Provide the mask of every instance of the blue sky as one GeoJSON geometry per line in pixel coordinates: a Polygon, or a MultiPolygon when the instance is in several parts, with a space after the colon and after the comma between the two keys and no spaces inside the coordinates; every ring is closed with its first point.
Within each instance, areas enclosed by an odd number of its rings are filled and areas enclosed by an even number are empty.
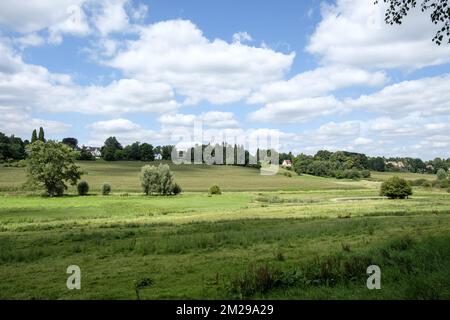
{"type": "Polygon", "coordinates": [[[81,144],[101,145],[106,137],[114,135],[125,144],[138,140],[156,144],[175,143],[173,134],[189,135],[195,122],[202,122],[206,139],[223,135],[244,137],[251,141],[258,133],[278,135],[281,150],[310,153],[323,149],[364,152],[370,155],[433,157],[450,157],[450,75],[450,44],[438,47],[431,42],[436,27],[419,11],[412,13],[402,26],[386,26],[382,20],[384,7],[373,5],[373,0],[301,1],[205,1],[70,0],[48,1],[36,3],[21,1],[0,4],[0,110],[4,116],[0,121],[0,131],[29,138],[32,128],[43,125],[49,138],[77,137],[81,144]]]}

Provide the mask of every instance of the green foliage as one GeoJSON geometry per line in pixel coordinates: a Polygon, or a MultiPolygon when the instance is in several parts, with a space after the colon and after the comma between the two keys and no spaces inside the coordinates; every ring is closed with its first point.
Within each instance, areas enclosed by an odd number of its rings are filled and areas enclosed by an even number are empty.
{"type": "Polygon", "coordinates": [[[78,195],[83,196],[87,195],[89,191],[89,184],[85,181],[80,181],[77,185],[77,187],[78,195]]]}
{"type": "Polygon", "coordinates": [[[409,197],[412,193],[412,189],[410,184],[404,179],[394,176],[388,180],[383,183],[380,189],[380,195],[385,196],[391,199],[404,199],[409,197]]]}
{"type": "Polygon", "coordinates": [[[111,185],[107,183],[103,183],[102,188],[102,195],[104,195],[105,196],[110,194],[111,190],[111,185]]]}
{"type": "Polygon", "coordinates": [[[361,173],[362,178],[366,179],[371,177],[371,174],[369,170],[362,170],[361,173]]]}
{"type": "Polygon", "coordinates": [[[117,140],[115,137],[109,137],[109,138],[105,140],[104,146],[101,149],[102,158],[106,161],[114,161],[118,160],[123,159],[123,150],[122,146],[117,140]]]}
{"type": "Polygon", "coordinates": [[[83,146],[78,154],[77,159],[83,161],[91,161],[95,160],[95,158],[92,154],[92,153],[88,151],[88,149],[84,146],[83,146]]]}
{"type": "MultiPolygon", "coordinates": [[[[431,17],[431,22],[436,26],[437,30],[435,35],[432,40],[434,42],[438,45],[442,44],[445,38],[450,45],[450,10],[448,0],[438,0],[434,1],[428,0],[421,0],[420,10],[424,13],[430,10],[431,12],[426,14],[431,17]]],[[[416,9],[419,0],[383,0],[387,5],[386,4],[385,22],[390,25],[397,24],[402,24],[403,20],[410,12],[412,10],[416,9]]],[[[375,5],[382,1],[382,0],[375,0],[375,5]]]]}
{"type": "Polygon", "coordinates": [[[142,161],[146,161],[146,162],[155,160],[155,156],[154,152],[153,147],[152,145],[147,143],[142,143],[139,148],[140,160],[142,161]]]}
{"type": "Polygon", "coordinates": [[[447,171],[445,169],[441,168],[437,171],[437,179],[439,180],[443,180],[447,179],[448,175],[447,171]]]}
{"type": "Polygon", "coordinates": [[[46,191],[49,196],[61,196],[66,188],[67,190],[66,182],[70,182],[71,185],[75,185],[82,175],[82,171],[75,163],[76,155],[71,148],[63,144],[52,141],[44,142],[38,141],[27,146],[29,156],[27,163],[28,180],[29,184],[45,188],[46,191]]]}
{"type": "Polygon", "coordinates": [[[171,193],[175,195],[177,195],[181,193],[182,192],[182,188],[176,183],[174,183],[172,187],[172,189],[171,193]]]}
{"type": "Polygon", "coordinates": [[[77,149],[78,145],[78,140],[75,138],[72,137],[62,138],[62,143],[66,144],[67,145],[73,149],[77,149]]]}
{"type": "Polygon", "coordinates": [[[37,133],[36,129],[34,129],[32,133],[31,142],[32,143],[36,142],[38,140],[37,133]]]}
{"type": "Polygon", "coordinates": [[[221,195],[222,193],[220,187],[218,185],[214,185],[209,188],[209,194],[212,195],[221,195]]]}
{"type": "Polygon", "coordinates": [[[40,127],[39,130],[38,140],[42,142],[46,142],[45,137],[45,135],[43,127],[40,127]]]}
{"type": "Polygon", "coordinates": [[[253,266],[249,267],[246,271],[231,278],[226,289],[230,295],[235,298],[247,298],[255,295],[256,294],[263,294],[275,288],[280,287],[284,284],[284,274],[279,268],[267,265],[257,266],[258,267],[253,266]]]}
{"type": "Polygon", "coordinates": [[[165,164],[161,164],[157,167],[149,165],[142,166],[140,177],[141,185],[143,190],[146,195],[158,194],[161,195],[168,195],[173,194],[173,191],[177,191],[181,189],[181,188],[175,186],[172,173],[169,166],[165,164]]]}
{"type": "Polygon", "coordinates": [[[19,138],[13,135],[9,137],[4,134],[0,132],[0,162],[7,162],[13,160],[19,160],[25,158],[25,143],[19,138]]]}

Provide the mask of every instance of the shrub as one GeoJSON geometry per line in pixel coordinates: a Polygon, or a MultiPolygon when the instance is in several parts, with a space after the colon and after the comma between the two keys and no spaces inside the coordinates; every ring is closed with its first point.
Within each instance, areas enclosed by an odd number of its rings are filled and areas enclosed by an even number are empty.
{"type": "Polygon", "coordinates": [[[336,170],[334,174],[335,178],[338,179],[345,179],[345,174],[343,170],[336,170]]]}
{"type": "Polygon", "coordinates": [[[432,182],[432,186],[438,188],[446,188],[450,187],[450,180],[446,179],[442,179],[444,180],[436,180],[432,182]]]}
{"type": "Polygon", "coordinates": [[[163,195],[167,195],[174,194],[173,190],[182,192],[179,186],[175,187],[175,183],[173,180],[173,175],[168,165],[166,164],[161,164],[157,167],[146,164],[141,170],[140,179],[143,190],[146,195],[156,194],[163,195]]]}
{"type": "Polygon", "coordinates": [[[348,179],[357,180],[361,178],[361,173],[356,169],[348,169],[344,171],[345,178],[348,179]]]}
{"type": "Polygon", "coordinates": [[[211,186],[209,190],[209,194],[214,195],[221,195],[222,193],[219,186],[218,185],[214,185],[212,186],[211,186]]]}
{"type": "Polygon", "coordinates": [[[266,265],[255,267],[250,267],[242,274],[232,277],[228,286],[228,291],[230,295],[234,297],[247,298],[259,293],[259,294],[267,292],[274,288],[282,286],[284,274],[280,269],[266,265]]]}
{"type": "Polygon", "coordinates": [[[372,173],[368,170],[362,170],[361,173],[362,178],[366,178],[364,179],[370,178],[371,174],[372,173]]]}
{"type": "Polygon", "coordinates": [[[102,186],[102,195],[105,195],[103,196],[109,195],[111,191],[111,187],[110,184],[106,183],[105,182],[102,186]]]}
{"type": "Polygon", "coordinates": [[[447,174],[446,170],[445,170],[441,168],[437,172],[437,179],[439,180],[443,180],[447,179],[448,174],[447,174]]]}
{"type": "Polygon", "coordinates": [[[89,190],[89,186],[87,182],[86,181],[82,181],[78,183],[77,187],[78,193],[81,196],[86,196],[89,190]]]}
{"type": "Polygon", "coordinates": [[[404,199],[409,197],[412,193],[412,189],[410,184],[405,180],[396,176],[394,176],[388,180],[383,183],[380,190],[380,195],[385,196],[391,199],[404,199]]]}
{"type": "Polygon", "coordinates": [[[181,193],[182,192],[182,188],[176,183],[174,183],[172,187],[172,194],[177,195],[181,193]]]}
{"type": "Polygon", "coordinates": [[[417,179],[412,181],[412,185],[415,186],[425,186],[425,185],[427,182],[427,180],[422,178],[423,179],[417,179]]]}
{"type": "Polygon", "coordinates": [[[288,177],[292,177],[292,173],[290,172],[286,172],[285,171],[284,176],[288,177]]]}

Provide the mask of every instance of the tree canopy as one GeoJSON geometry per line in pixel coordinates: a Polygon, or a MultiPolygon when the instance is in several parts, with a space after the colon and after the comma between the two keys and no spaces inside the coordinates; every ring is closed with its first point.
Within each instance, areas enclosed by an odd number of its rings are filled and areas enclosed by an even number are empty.
{"type": "Polygon", "coordinates": [[[67,181],[72,185],[76,185],[82,174],[80,168],[75,164],[76,154],[71,148],[64,144],[52,141],[45,142],[37,141],[27,146],[27,150],[29,154],[27,163],[28,179],[28,183],[32,185],[44,188],[50,197],[62,195],[67,188],[67,181]]]}
{"type": "MultiPolygon", "coordinates": [[[[446,37],[447,41],[450,45],[450,8],[448,0],[381,0],[388,4],[388,6],[385,15],[385,22],[390,25],[397,24],[402,24],[403,20],[409,13],[412,9],[416,9],[420,2],[420,8],[423,13],[430,12],[431,22],[435,24],[437,28],[437,32],[432,41],[440,46],[446,37]]],[[[378,4],[380,0],[376,0],[374,4],[378,4]]]]}

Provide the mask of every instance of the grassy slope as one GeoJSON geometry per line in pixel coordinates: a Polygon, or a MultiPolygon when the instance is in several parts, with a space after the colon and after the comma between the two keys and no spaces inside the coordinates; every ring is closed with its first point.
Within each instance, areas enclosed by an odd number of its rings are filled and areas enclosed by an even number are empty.
{"type": "MultiPolygon", "coordinates": [[[[276,176],[261,176],[258,169],[231,166],[177,165],[170,164],[175,176],[176,181],[180,184],[185,191],[206,191],[212,184],[217,184],[225,191],[288,190],[304,190],[319,189],[323,190],[338,189],[355,189],[354,184],[340,181],[310,176],[296,176],[289,178],[280,173],[276,176]]],[[[139,176],[141,167],[146,163],[138,162],[109,162],[97,161],[95,162],[80,162],[80,166],[87,173],[83,177],[90,185],[92,192],[98,192],[104,182],[111,183],[114,192],[141,192],[139,176]]],[[[0,167],[0,190],[9,191],[19,188],[26,181],[25,168],[4,168],[0,167]]],[[[74,188],[70,188],[69,192],[74,192],[74,188]]]]}
{"type": "MultiPolygon", "coordinates": [[[[267,264],[286,270],[310,264],[317,258],[340,255],[349,260],[354,255],[370,255],[380,264],[383,274],[383,291],[366,290],[364,277],[349,283],[338,283],[334,288],[326,285],[304,287],[298,283],[254,296],[263,298],[450,298],[448,279],[450,267],[446,252],[450,231],[450,197],[448,193],[417,191],[412,199],[401,201],[381,200],[377,198],[377,182],[354,182],[308,177],[273,177],[270,184],[251,169],[226,167],[190,168],[175,168],[180,183],[184,178],[189,190],[204,190],[210,185],[211,173],[218,171],[228,189],[253,190],[257,180],[262,183],[262,189],[287,191],[262,191],[226,192],[221,196],[208,197],[205,193],[186,193],[177,197],[110,196],[66,197],[57,199],[3,194],[0,198],[0,298],[53,299],[104,298],[135,299],[133,280],[148,276],[155,280],[155,286],[142,292],[142,298],[227,298],[230,280],[253,265],[267,264]],[[67,265],[78,264],[82,271],[82,291],[68,291],[65,286],[67,265]],[[391,241],[408,236],[418,245],[399,253],[390,247],[391,241]],[[351,252],[342,250],[344,244],[351,252]],[[436,240],[427,240],[432,235],[436,240]]],[[[136,190],[132,183],[140,165],[132,163],[96,164],[89,164],[91,185],[101,184],[109,174],[113,186],[123,182],[129,191],[136,190]]],[[[17,182],[1,167],[0,182],[7,186],[4,177],[17,182]]]]}

